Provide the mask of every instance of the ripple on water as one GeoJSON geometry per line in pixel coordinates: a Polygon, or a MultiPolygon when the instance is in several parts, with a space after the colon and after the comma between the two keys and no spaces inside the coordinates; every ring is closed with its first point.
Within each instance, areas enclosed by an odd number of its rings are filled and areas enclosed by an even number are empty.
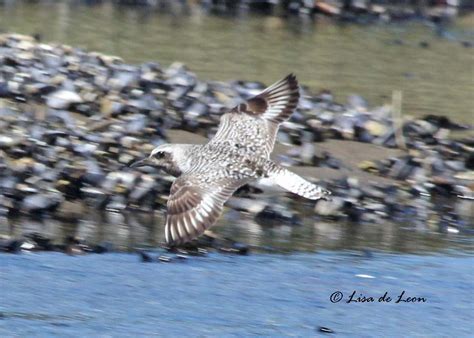
{"type": "Polygon", "coordinates": [[[364,335],[377,337],[380,332],[415,335],[467,336],[470,331],[470,303],[466,301],[466,294],[472,290],[472,256],[464,254],[455,256],[435,255],[399,255],[375,253],[372,258],[356,259],[351,252],[324,252],[316,254],[270,255],[258,254],[243,257],[214,254],[201,258],[193,257],[179,264],[142,264],[136,255],[120,254],[94,255],[75,257],[52,253],[13,255],[2,255],[2,272],[1,335],[50,334],[65,335],[69,334],[92,335],[106,332],[115,335],[209,335],[213,336],[232,335],[292,335],[303,336],[314,335],[320,326],[329,328],[342,336],[364,335]],[[343,301],[353,292],[378,299],[385,291],[394,298],[404,290],[408,296],[426,297],[427,303],[408,304],[380,303],[347,304],[343,301]],[[341,303],[332,304],[328,298],[334,291],[340,291],[345,295],[341,303]],[[369,275],[376,278],[359,278],[358,275],[369,275]]]}

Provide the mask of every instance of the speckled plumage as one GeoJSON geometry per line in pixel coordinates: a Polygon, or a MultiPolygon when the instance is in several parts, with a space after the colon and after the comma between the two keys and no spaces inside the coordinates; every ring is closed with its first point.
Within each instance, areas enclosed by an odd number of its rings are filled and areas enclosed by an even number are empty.
{"type": "Polygon", "coordinates": [[[269,159],[280,123],[286,120],[297,106],[299,95],[297,80],[292,74],[266,89],[260,94],[241,104],[222,116],[216,135],[206,145],[168,144],[157,147],[151,154],[148,161],[177,177],[171,188],[170,197],[167,203],[167,213],[165,229],[166,242],[171,245],[179,245],[197,237],[214,224],[221,213],[225,202],[239,187],[259,178],[270,178],[278,185],[294,193],[310,199],[318,199],[330,194],[326,190],[307,181],[269,159]]]}

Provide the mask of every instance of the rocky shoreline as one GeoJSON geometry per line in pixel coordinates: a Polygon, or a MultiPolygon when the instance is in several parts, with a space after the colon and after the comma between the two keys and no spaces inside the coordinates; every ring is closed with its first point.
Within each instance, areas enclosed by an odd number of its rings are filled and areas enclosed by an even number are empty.
{"type": "MultiPolygon", "coordinates": [[[[176,63],[168,67],[152,62],[136,65],[126,64],[121,58],[83,50],[64,45],[40,43],[32,37],[14,34],[5,34],[0,36],[0,217],[4,219],[25,215],[38,219],[71,218],[79,217],[85,206],[114,213],[130,211],[149,213],[164,208],[172,178],[148,169],[132,170],[127,165],[160,144],[166,142],[203,142],[215,133],[221,113],[263,89],[265,85],[257,82],[235,81],[226,83],[200,80],[182,64],[176,63]]],[[[351,96],[346,104],[335,102],[329,90],[313,94],[303,86],[299,107],[289,122],[284,123],[278,135],[278,143],[274,157],[279,162],[325,186],[333,192],[333,200],[316,202],[312,219],[346,220],[356,223],[381,223],[385,220],[407,222],[441,232],[472,232],[474,215],[474,140],[471,126],[460,125],[442,116],[427,116],[417,119],[402,118],[396,112],[397,101],[382,107],[369,107],[364,99],[356,95],[351,96]],[[453,131],[461,131],[460,136],[452,136],[453,131]]],[[[268,220],[275,223],[298,224],[299,211],[292,208],[284,194],[272,197],[264,193],[265,187],[257,184],[242,189],[228,202],[229,207],[252,215],[257,221],[268,220]]]]}
{"type": "MultiPolygon", "coordinates": [[[[429,2],[409,1],[393,1],[389,2],[379,1],[331,0],[305,1],[299,0],[206,0],[199,1],[193,0],[172,1],[167,0],[113,0],[114,4],[126,6],[142,7],[171,13],[175,15],[188,15],[197,9],[214,14],[225,16],[241,16],[247,13],[254,13],[270,15],[278,15],[289,18],[294,17],[310,17],[314,19],[318,15],[330,17],[345,22],[364,23],[375,22],[396,22],[412,20],[428,20],[440,25],[462,13],[472,10],[473,6],[466,1],[429,2]]],[[[104,2],[104,0],[83,1],[86,5],[95,5],[104,2]]]]}

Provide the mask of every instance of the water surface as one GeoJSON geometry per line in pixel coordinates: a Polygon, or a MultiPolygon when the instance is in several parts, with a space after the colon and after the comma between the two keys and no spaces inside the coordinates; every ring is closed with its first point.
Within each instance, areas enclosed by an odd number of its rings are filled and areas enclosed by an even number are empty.
{"type": "Polygon", "coordinates": [[[136,256],[123,254],[92,255],[79,258],[56,253],[1,255],[2,267],[0,271],[0,333],[1,337],[24,336],[170,336],[287,336],[308,337],[318,335],[319,326],[327,327],[335,331],[338,337],[401,337],[469,337],[474,329],[472,322],[473,305],[469,298],[473,288],[473,257],[420,256],[376,254],[369,258],[350,251],[337,253],[325,252],[317,254],[231,256],[219,255],[197,258],[174,264],[140,263],[136,256]],[[407,296],[425,298],[425,302],[395,304],[396,299],[404,290],[407,296]],[[354,290],[358,296],[374,297],[374,303],[345,303],[354,290]],[[337,290],[343,293],[343,301],[333,304],[328,297],[337,290]],[[377,302],[385,292],[392,297],[392,302],[377,302]]]}

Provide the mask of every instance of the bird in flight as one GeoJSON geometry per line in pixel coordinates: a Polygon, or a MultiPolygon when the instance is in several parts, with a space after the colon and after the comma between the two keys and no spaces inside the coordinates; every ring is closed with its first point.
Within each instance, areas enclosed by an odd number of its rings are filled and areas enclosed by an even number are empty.
{"type": "Polygon", "coordinates": [[[327,197],[331,193],[320,186],[315,185],[271,160],[270,155],[273,149],[279,125],[290,117],[299,100],[299,87],[295,76],[291,74],[270,86],[254,97],[240,104],[222,116],[216,135],[205,145],[183,144],[164,144],[155,148],[148,157],[132,164],[132,167],[150,165],[161,169],[177,178],[172,184],[168,201],[165,228],[166,243],[171,246],[178,246],[197,238],[216,222],[222,212],[224,204],[238,188],[252,181],[264,178],[269,179],[277,185],[291,192],[309,199],[314,200],[327,197]]]}

